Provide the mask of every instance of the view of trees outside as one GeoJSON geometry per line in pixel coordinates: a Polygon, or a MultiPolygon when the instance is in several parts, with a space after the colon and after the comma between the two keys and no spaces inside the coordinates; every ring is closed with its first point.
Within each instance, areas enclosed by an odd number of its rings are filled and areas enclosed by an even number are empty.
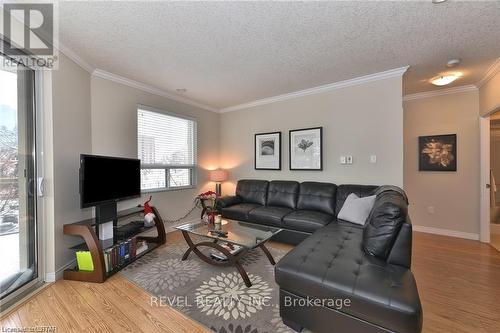
{"type": "Polygon", "coordinates": [[[11,72],[0,70],[0,172],[0,235],[18,232],[19,205],[18,198],[18,140],[17,117],[17,76],[15,72],[11,72]]]}
{"type": "Polygon", "coordinates": [[[5,71],[0,69],[0,254],[0,283],[20,270],[19,224],[18,157],[18,136],[17,91],[17,73],[5,71]]]}

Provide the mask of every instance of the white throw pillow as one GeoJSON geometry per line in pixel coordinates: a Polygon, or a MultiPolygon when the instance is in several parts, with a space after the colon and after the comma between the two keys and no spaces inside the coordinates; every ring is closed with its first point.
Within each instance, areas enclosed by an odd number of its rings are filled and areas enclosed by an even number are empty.
{"type": "Polygon", "coordinates": [[[375,195],[366,197],[359,198],[355,193],[351,193],[346,199],[338,215],[338,219],[344,220],[355,224],[364,225],[373,207],[376,197],[375,195]]]}

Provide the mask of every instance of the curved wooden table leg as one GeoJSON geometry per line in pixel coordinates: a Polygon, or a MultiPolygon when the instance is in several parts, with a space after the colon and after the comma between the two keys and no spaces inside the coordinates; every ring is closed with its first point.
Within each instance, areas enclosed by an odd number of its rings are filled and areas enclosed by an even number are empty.
{"type": "Polygon", "coordinates": [[[263,242],[262,244],[259,245],[259,246],[265,254],[269,260],[272,265],[274,265],[276,264],[274,259],[269,251],[265,246],[263,242]]]}
{"type": "Polygon", "coordinates": [[[186,260],[191,252],[194,248],[195,246],[190,237],[189,238],[189,233],[185,231],[182,231],[182,234],[185,240],[189,247],[184,254],[181,260],[184,261],[186,260]]]}
{"type": "Polygon", "coordinates": [[[252,284],[244,268],[239,262],[239,258],[241,258],[247,251],[245,248],[236,255],[231,254],[228,250],[217,243],[217,240],[213,240],[212,242],[202,242],[195,244],[191,239],[187,231],[182,231],[183,236],[187,243],[189,248],[184,254],[182,258],[183,261],[187,259],[190,253],[193,252],[201,259],[206,262],[213,265],[220,266],[234,266],[238,271],[247,287],[251,287],[252,284]],[[197,248],[202,246],[214,248],[222,253],[227,257],[227,261],[217,261],[206,255],[197,248]]]}
{"type": "Polygon", "coordinates": [[[245,283],[245,284],[248,288],[252,286],[252,284],[245,270],[238,260],[236,260],[234,264],[234,265],[240,274],[245,283]]]}
{"type": "Polygon", "coordinates": [[[191,248],[188,248],[184,254],[183,255],[181,260],[184,261],[187,259],[192,250],[191,248]]]}

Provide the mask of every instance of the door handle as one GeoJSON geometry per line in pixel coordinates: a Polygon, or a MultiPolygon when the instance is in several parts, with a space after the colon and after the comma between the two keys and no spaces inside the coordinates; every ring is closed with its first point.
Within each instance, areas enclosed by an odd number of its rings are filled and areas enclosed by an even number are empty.
{"type": "Polygon", "coordinates": [[[37,193],[38,197],[43,197],[44,193],[44,177],[38,177],[37,180],[37,193]]]}

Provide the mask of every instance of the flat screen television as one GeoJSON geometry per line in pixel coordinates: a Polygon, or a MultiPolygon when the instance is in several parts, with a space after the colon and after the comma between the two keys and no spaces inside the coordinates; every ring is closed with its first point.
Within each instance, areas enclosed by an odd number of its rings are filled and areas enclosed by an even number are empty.
{"type": "Polygon", "coordinates": [[[82,154],[80,156],[80,187],[81,207],[83,208],[139,197],[141,193],[140,182],[140,159],[134,159],[82,154]]]}

